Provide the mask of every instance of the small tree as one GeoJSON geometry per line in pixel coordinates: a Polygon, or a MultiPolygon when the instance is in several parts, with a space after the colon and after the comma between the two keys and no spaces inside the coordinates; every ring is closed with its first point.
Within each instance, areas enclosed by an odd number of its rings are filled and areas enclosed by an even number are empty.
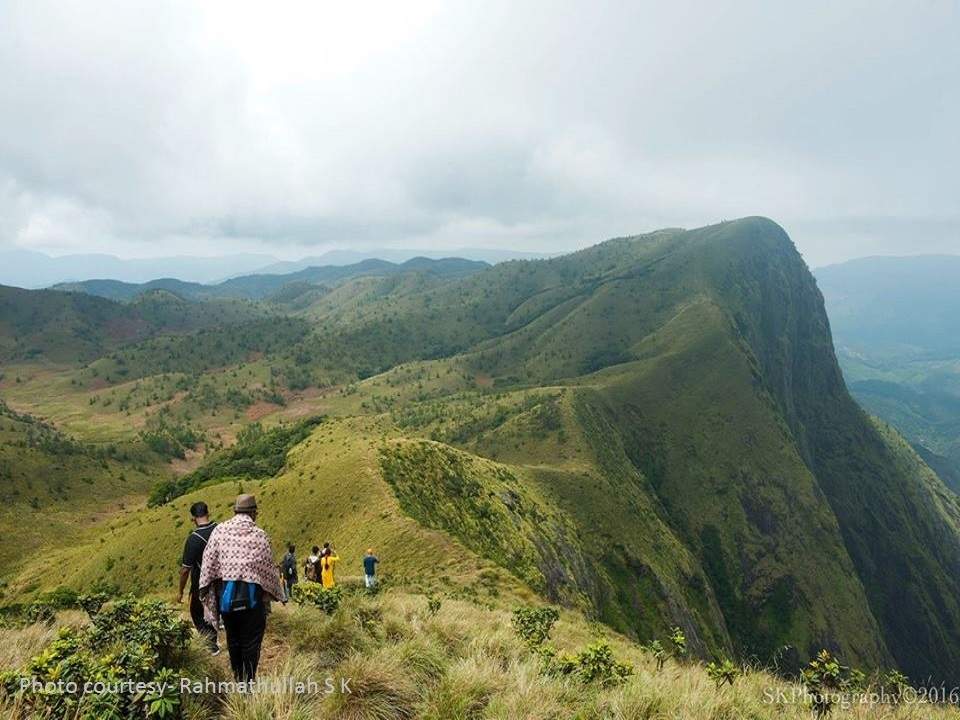
{"type": "Polygon", "coordinates": [[[843,676],[846,669],[828,650],[823,649],[808,664],[802,671],[801,675],[803,682],[811,696],[812,709],[818,718],[823,717],[831,711],[835,703],[835,695],[843,688],[844,680],[843,676]]]}
{"type": "Polygon", "coordinates": [[[908,677],[902,673],[895,669],[890,669],[881,675],[881,684],[884,692],[889,693],[894,704],[897,704],[901,702],[905,693],[910,687],[908,677]]]}
{"type": "Polygon", "coordinates": [[[732,686],[737,678],[742,672],[731,660],[725,658],[718,662],[710,662],[706,667],[706,671],[708,675],[715,683],[718,690],[725,684],[732,686]]]}
{"type": "Polygon", "coordinates": [[[529,646],[534,647],[540,646],[548,639],[553,626],[559,618],[559,613],[555,608],[549,607],[536,608],[532,607],[518,607],[513,611],[512,622],[515,631],[529,646]]]}
{"type": "Polygon", "coordinates": [[[673,649],[673,653],[675,657],[680,658],[686,656],[688,650],[686,637],[682,630],[679,626],[673,626],[669,640],[673,649]]]}
{"type": "Polygon", "coordinates": [[[656,668],[658,672],[662,669],[668,654],[667,652],[659,640],[653,640],[647,647],[648,651],[653,655],[656,662],[656,668]]]}

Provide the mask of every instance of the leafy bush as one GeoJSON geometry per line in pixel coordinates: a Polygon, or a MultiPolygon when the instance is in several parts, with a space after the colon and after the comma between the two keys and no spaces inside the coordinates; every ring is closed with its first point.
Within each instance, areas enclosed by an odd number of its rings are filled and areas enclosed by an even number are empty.
{"type": "Polygon", "coordinates": [[[341,587],[326,588],[320,583],[308,581],[302,581],[294,585],[291,594],[292,599],[297,603],[303,605],[315,606],[328,614],[333,614],[340,605],[342,598],[342,591],[341,587]]]}
{"type": "Polygon", "coordinates": [[[654,640],[647,646],[647,650],[653,655],[656,662],[657,670],[658,671],[662,670],[664,663],[668,656],[667,652],[659,640],[654,640]]]}
{"type": "Polygon", "coordinates": [[[741,674],[741,670],[734,663],[728,659],[725,658],[719,662],[711,662],[707,664],[706,671],[709,677],[716,683],[717,690],[725,684],[733,685],[737,677],[741,674]]]}
{"type": "Polygon", "coordinates": [[[884,691],[891,696],[892,700],[895,704],[901,701],[905,693],[910,687],[908,677],[894,668],[883,673],[880,679],[880,683],[884,691]]]}
{"type": "Polygon", "coordinates": [[[98,614],[109,599],[109,595],[104,592],[92,592],[92,593],[80,595],[77,600],[78,605],[92,618],[98,614]]]}
{"type": "Polygon", "coordinates": [[[835,702],[835,696],[844,686],[844,673],[846,669],[828,650],[823,649],[802,671],[801,676],[804,684],[811,697],[812,709],[817,717],[822,717],[830,712],[835,702]]]}
{"type": "Polygon", "coordinates": [[[683,657],[687,654],[687,643],[685,635],[679,625],[672,628],[669,640],[673,649],[673,655],[678,658],[683,657]]]}
{"type": "Polygon", "coordinates": [[[171,718],[179,713],[180,698],[177,692],[176,664],[183,656],[190,634],[190,628],[172,609],[159,602],[127,598],[98,613],[90,626],[81,629],[63,628],[53,642],[21,670],[4,673],[0,678],[4,694],[14,699],[25,715],[53,718],[171,718]],[[77,692],[46,692],[42,685],[61,682],[66,688],[75,687],[77,692]],[[83,693],[86,683],[104,683],[103,692],[83,693]],[[132,683],[152,683],[146,691],[135,692],[132,683]],[[21,689],[21,680],[37,681],[40,686],[31,683],[21,689]]]}
{"type": "Polygon", "coordinates": [[[427,608],[430,615],[436,615],[441,608],[442,603],[440,599],[432,594],[428,596],[427,608]]]}
{"type": "Polygon", "coordinates": [[[26,615],[28,623],[38,623],[53,624],[56,617],[56,609],[53,604],[43,601],[36,601],[27,608],[26,615]]]}
{"type": "Polygon", "coordinates": [[[513,610],[512,623],[515,631],[529,646],[534,647],[540,646],[548,639],[553,626],[559,618],[559,613],[555,608],[549,607],[536,608],[532,607],[518,607],[513,610]]]}
{"type": "Polygon", "coordinates": [[[549,645],[540,646],[537,651],[541,659],[541,672],[550,676],[572,675],[577,677],[585,684],[597,683],[605,688],[622,683],[634,672],[631,665],[619,662],[615,658],[612,650],[606,641],[599,640],[573,656],[567,653],[559,652],[549,645]]]}
{"type": "Polygon", "coordinates": [[[53,590],[42,595],[40,600],[48,604],[55,610],[61,610],[74,608],[78,607],[78,593],[73,589],[61,586],[53,590]]]}

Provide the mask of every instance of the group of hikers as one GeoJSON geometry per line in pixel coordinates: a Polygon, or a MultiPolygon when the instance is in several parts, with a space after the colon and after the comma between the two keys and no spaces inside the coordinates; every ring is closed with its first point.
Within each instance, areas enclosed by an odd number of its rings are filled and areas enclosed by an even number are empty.
{"type": "MultiPolygon", "coordinates": [[[[195,527],[185,541],[180,572],[178,602],[182,602],[184,592],[189,581],[189,608],[191,619],[199,634],[206,640],[212,654],[219,655],[218,628],[222,627],[225,631],[232,670],[236,681],[247,682],[255,679],[270,601],[286,602],[299,579],[294,545],[290,543],[279,565],[275,565],[268,535],[256,523],[258,508],[254,495],[242,494],[235,499],[233,518],[218,524],[212,521],[207,504],[196,501],[189,510],[195,527]]],[[[327,589],[336,586],[334,573],[339,557],[328,541],[322,548],[315,546],[304,564],[304,580],[320,583],[327,589]]],[[[366,588],[375,588],[378,559],[370,548],[363,559],[366,588]]]]}

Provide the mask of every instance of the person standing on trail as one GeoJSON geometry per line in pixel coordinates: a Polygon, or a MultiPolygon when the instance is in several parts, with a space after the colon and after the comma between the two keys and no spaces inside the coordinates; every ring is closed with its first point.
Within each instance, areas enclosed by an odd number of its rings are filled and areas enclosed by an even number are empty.
{"type": "Polygon", "coordinates": [[[312,582],[320,582],[320,548],[317,546],[313,546],[312,549],[311,554],[305,562],[304,571],[305,569],[305,580],[312,582]]]}
{"type": "Polygon", "coordinates": [[[178,604],[183,602],[184,591],[189,579],[189,609],[191,618],[198,633],[206,640],[212,654],[217,656],[220,651],[217,640],[217,627],[207,622],[204,617],[204,609],[199,594],[199,582],[201,571],[203,554],[211,534],[217,525],[210,521],[208,506],[203,502],[196,502],[189,509],[195,528],[185,540],[179,577],[178,604]]]}
{"type": "Polygon", "coordinates": [[[365,587],[370,590],[376,586],[376,567],[379,562],[378,558],[374,554],[373,549],[369,547],[363,561],[365,580],[365,587]]]}
{"type": "Polygon", "coordinates": [[[292,543],[288,545],[288,549],[281,562],[281,571],[288,596],[292,591],[293,586],[298,582],[298,574],[295,553],[295,547],[292,543]]]}
{"type": "Polygon", "coordinates": [[[268,537],[264,530],[256,525],[257,505],[254,495],[242,494],[236,498],[233,518],[218,525],[210,535],[203,557],[199,585],[207,620],[215,624],[221,616],[225,628],[231,665],[235,679],[241,683],[255,680],[270,601],[282,599],[283,591],[268,537]]]}
{"type": "Polygon", "coordinates": [[[327,543],[324,549],[324,553],[321,557],[321,581],[325,589],[333,588],[335,584],[334,570],[339,558],[335,553],[332,547],[327,543]]]}

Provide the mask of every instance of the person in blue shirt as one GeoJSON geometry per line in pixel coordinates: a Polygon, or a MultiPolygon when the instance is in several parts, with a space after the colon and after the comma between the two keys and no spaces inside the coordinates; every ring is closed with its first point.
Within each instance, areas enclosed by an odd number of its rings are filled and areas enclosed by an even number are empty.
{"type": "Polygon", "coordinates": [[[379,562],[378,558],[374,554],[372,548],[369,548],[363,560],[364,571],[365,575],[365,586],[369,589],[374,588],[376,584],[376,567],[379,562]]]}

